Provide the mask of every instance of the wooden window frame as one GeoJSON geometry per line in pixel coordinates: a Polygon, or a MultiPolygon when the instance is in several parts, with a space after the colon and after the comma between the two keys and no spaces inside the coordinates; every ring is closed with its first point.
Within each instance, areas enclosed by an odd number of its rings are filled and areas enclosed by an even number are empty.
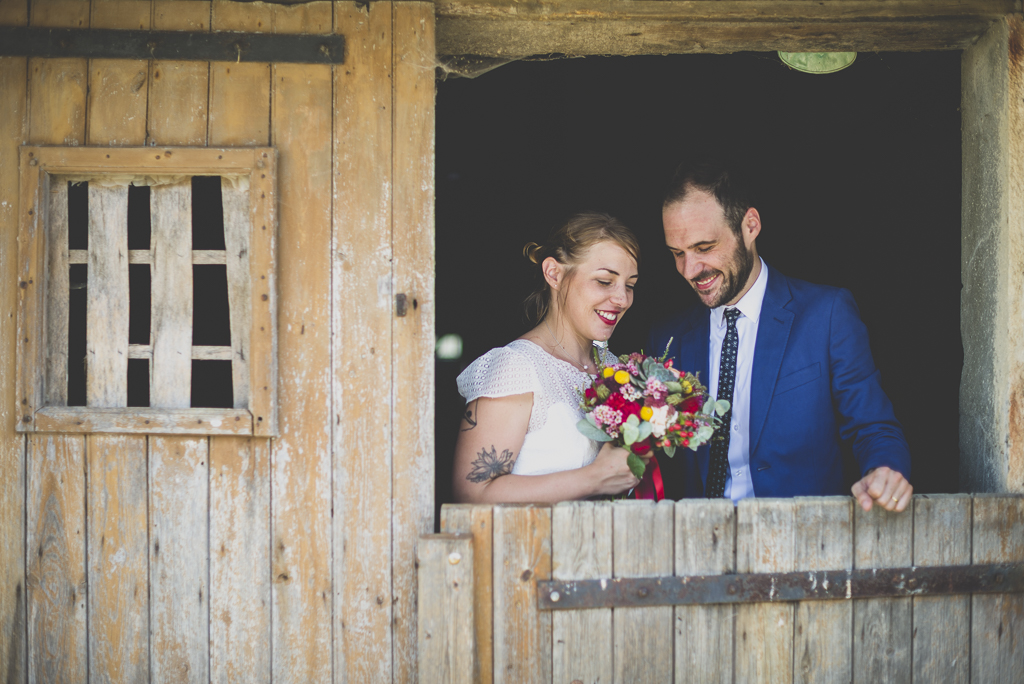
{"type": "MultiPolygon", "coordinates": [[[[228,149],[161,147],[110,148],[22,146],[20,150],[20,199],[23,210],[19,221],[18,250],[19,268],[17,338],[17,431],[27,432],[114,433],[275,436],[277,429],[276,241],[277,223],[276,196],[276,150],[272,148],[232,148],[228,149]],[[202,408],[102,408],[94,406],[64,406],[47,397],[47,284],[50,273],[67,267],[67,251],[55,268],[49,264],[50,179],[54,176],[86,177],[91,176],[145,177],[194,175],[247,177],[250,227],[248,251],[250,316],[247,367],[248,388],[247,407],[228,409],[202,408]]],[[[133,349],[130,359],[146,352],[133,349]]]]}

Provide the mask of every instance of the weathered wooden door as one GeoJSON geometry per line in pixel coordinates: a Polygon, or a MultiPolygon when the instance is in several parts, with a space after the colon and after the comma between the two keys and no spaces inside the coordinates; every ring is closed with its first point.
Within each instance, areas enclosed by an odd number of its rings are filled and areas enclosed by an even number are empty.
{"type": "Polygon", "coordinates": [[[0,443],[0,675],[7,681],[194,681],[313,682],[416,681],[415,539],[433,528],[433,128],[434,74],[433,4],[422,2],[313,2],[292,6],[210,0],[38,0],[0,3],[0,25],[181,31],[343,34],[347,43],[344,64],[321,64],[0,57],[0,443]],[[277,153],[278,431],[274,438],[159,434],[22,434],[15,431],[15,324],[19,216],[32,208],[19,199],[18,148],[25,144],[166,147],[274,147],[277,153]]]}

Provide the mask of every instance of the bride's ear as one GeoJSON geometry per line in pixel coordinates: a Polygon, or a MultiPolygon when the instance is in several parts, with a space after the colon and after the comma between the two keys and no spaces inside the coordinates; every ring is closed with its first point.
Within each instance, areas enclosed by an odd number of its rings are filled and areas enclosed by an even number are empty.
{"type": "Polygon", "coordinates": [[[553,290],[558,290],[563,280],[564,270],[564,266],[552,257],[548,257],[541,263],[542,272],[547,283],[553,290]]]}

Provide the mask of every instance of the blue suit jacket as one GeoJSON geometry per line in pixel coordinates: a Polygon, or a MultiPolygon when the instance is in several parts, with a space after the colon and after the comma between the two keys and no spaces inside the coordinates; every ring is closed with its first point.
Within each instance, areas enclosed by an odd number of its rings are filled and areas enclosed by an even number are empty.
{"type": "MultiPolygon", "coordinates": [[[[875,467],[888,466],[910,477],[909,449],[891,404],[880,385],[879,374],[872,359],[867,332],[850,291],[788,278],[771,268],[758,325],[750,390],[750,466],[755,496],[763,497],[846,494],[844,485],[839,440],[850,440],[862,474],[875,467]]],[[[703,384],[709,381],[710,310],[701,305],[654,328],[651,338],[651,353],[660,354],[672,337],[669,353],[679,370],[697,372],[703,384]]],[[[695,451],[679,449],[674,458],[660,458],[667,498],[702,497],[710,460],[707,445],[695,451]]]]}

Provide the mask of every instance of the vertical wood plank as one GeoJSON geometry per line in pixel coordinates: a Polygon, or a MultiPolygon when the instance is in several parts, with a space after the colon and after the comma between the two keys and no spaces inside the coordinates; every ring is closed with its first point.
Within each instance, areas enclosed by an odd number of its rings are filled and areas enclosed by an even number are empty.
{"type": "Polygon", "coordinates": [[[207,513],[208,491],[208,439],[201,437],[154,436],[149,437],[149,475],[150,509],[149,525],[151,617],[150,621],[151,659],[151,682],[209,682],[209,655],[208,522],[207,513]]]}
{"type": "Polygon", "coordinates": [[[181,145],[200,146],[205,144],[207,139],[207,117],[209,64],[202,62],[154,61],[152,68],[152,78],[149,90],[148,117],[148,140],[151,145],[181,145]]]}
{"type": "MultiPolygon", "coordinates": [[[[608,579],[612,578],[612,505],[607,502],[570,502],[556,505],[552,511],[552,577],[557,580],[608,579]]],[[[553,682],[570,682],[576,680],[589,684],[612,681],[613,667],[612,648],[613,642],[611,609],[552,611],[552,648],[553,682]]]]}
{"type": "Polygon", "coordinates": [[[171,30],[201,32],[210,30],[211,9],[211,0],[153,0],[153,30],[171,30]]]}
{"type": "Polygon", "coordinates": [[[31,113],[29,141],[36,143],[63,145],[78,145],[85,143],[85,110],[87,73],[86,59],[52,59],[30,58],[29,65],[31,113]]]}
{"type": "Polygon", "coordinates": [[[147,520],[147,455],[146,438],[141,436],[91,435],[87,437],[88,566],[89,681],[144,682],[149,681],[149,608],[147,520]]]}
{"type": "Polygon", "coordinates": [[[247,438],[211,437],[210,456],[210,621],[211,681],[223,684],[240,681],[268,684],[271,680],[270,473],[270,440],[247,438]]]}
{"type": "Polygon", "coordinates": [[[335,474],[333,535],[335,552],[334,667],[342,682],[391,681],[391,584],[392,426],[391,402],[381,402],[381,379],[392,378],[392,293],[391,132],[392,14],[388,4],[341,2],[336,4],[336,30],[346,35],[346,65],[334,71],[335,115],[333,252],[333,358],[334,398],[333,469],[335,474]]]}
{"type": "Polygon", "coordinates": [[[469,533],[473,535],[475,644],[477,649],[476,664],[478,669],[473,680],[479,684],[490,684],[493,680],[493,512],[490,506],[463,504],[447,504],[442,507],[441,518],[441,533],[469,533]]]}
{"type": "MultiPolygon", "coordinates": [[[[24,683],[26,675],[26,576],[25,484],[26,470],[25,437],[15,431],[15,424],[21,417],[16,394],[18,367],[15,354],[9,352],[0,355],[0,472],[5,473],[5,486],[0,487],[0,557],[11,560],[0,564],[0,634],[9,635],[8,648],[0,648],[0,672],[8,673],[15,684],[24,683]]],[[[16,283],[19,273],[17,236],[20,215],[18,147],[26,141],[28,130],[28,60],[20,57],[0,57],[0,95],[8,113],[0,118],[0,283],[16,283]]],[[[17,349],[15,316],[9,315],[17,310],[19,287],[0,287],[0,309],[8,315],[0,316],[0,342],[7,351],[17,349]]]]}
{"type": "MultiPolygon", "coordinates": [[[[972,595],[971,654],[971,682],[1024,682],[1024,594],[972,595]]],[[[975,495],[973,503],[973,537],[972,564],[1024,562],[1024,495],[975,495]]]]}
{"type": "MultiPolygon", "coordinates": [[[[613,558],[615,578],[667,576],[672,574],[674,563],[674,503],[670,502],[628,501],[616,502],[614,509],[614,537],[613,558]]],[[[673,611],[670,606],[636,608],[618,608],[614,610],[614,681],[623,683],[636,682],[667,682],[673,679],[673,635],[672,631],[673,611]]]]}
{"type": "MultiPolygon", "coordinates": [[[[203,145],[207,142],[209,81],[210,64],[203,62],[154,60],[150,66],[150,81],[147,120],[148,143],[152,145],[203,145]]],[[[153,30],[174,30],[204,32],[210,30],[210,0],[153,0],[153,30]]]]}
{"type": "Polygon", "coordinates": [[[250,389],[249,384],[250,330],[252,319],[252,301],[249,263],[250,257],[249,241],[252,222],[250,207],[249,189],[241,187],[230,179],[224,178],[221,183],[226,255],[226,263],[232,356],[233,408],[247,408],[249,404],[250,389]]]}
{"type": "MultiPolygon", "coordinates": [[[[847,684],[851,681],[852,605],[847,601],[808,601],[798,603],[796,607],[794,682],[812,684],[847,684]]],[[[800,497],[793,500],[795,511],[795,570],[805,571],[851,570],[853,566],[853,500],[848,497],[800,497]]]]}
{"type": "Polygon", "coordinates": [[[536,582],[551,579],[551,510],[549,506],[531,505],[505,506],[494,507],[494,681],[498,684],[518,684],[525,682],[543,684],[552,682],[551,612],[537,610],[536,582]]]}
{"type": "Polygon", "coordinates": [[[0,26],[24,26],[28,24],[28,10],[29,0],[6,0],[0,4],[0,26]]]}
{"type": "MultiPolygon", "coordinates": [[[[90,0],[32,0],[30,16],[31,25],[36,26],[78,28],[88,28],[90,17],[90,0]]],[[[81,60],[84,65],[85,60],[81,60]]]]}
{"type": "Polygon", "coordinates": [[[434,325],[434,127],[435,79],[434,4],[429,2],[392,2],[394,54],[393,137],[394,170],[393,227],[393,292],[406,294],[413,306],[405,317],[392,317],[393,466],[393,543],[394,681],[416,682],[415,633],[415,569],[410,561],[417,536],[433,529],[434,439],[434,348],[436,339],[434,325]]]}
{"type": "Polygon", "coordinates": [[[44,384],[44,400],[48,406],[65,406],[67,402],[67,371],[69,296],[68,231],[68,185],[63,177],[51,177],[48,187],[48,209],[45,216],[46,234],[45,245],[47,265],[45,296],[46,305],[45,342],[46,378],[44,384]]]}
{"type": "Polygon", "coordinates": [[[150,191],[151,241],[152,264],[151,268],[152,296],[151,319],[151,342],[152,348],[150,406],[161,408],[189,408],[191,400],[193,294],[191,182],[187,181],[178,184],[153,186],[150,191]]]}
{"type": "MultiPolygon", "coordinates": [[[[87,63],[86,59],[29,59],[28,97],[31,113],[28,124],[29,142],[37,144],[75,145],[85,143],[87,63]]],[[[85,499],[86,483],[86,440],[79,436],[48,436],[44,438],[34,436],[29,438],[31,452],[44,454],[49,448],[43,439],[52,440],[55,454],[78,454],[82,461],[81,467],[62,470],[60,477],[69,503],[75,499],[75,492],[81,492],[83,510],[76,514],[73,504],[63,509],[65,532],[73,528],[81,541],[83,568],[74,567],[74,545],[69,546],[64,575],[56,574],[62,562],[52,565],[53,556],[46,550],[39,562],[46,565],[48,588],[79,588],[82,600],[89,600],[84,591],[86,535],[85,499]]],[[[47,636],[54,641],[48,642],[33,638],[29,643],[30,678],[34,681],[44,679],[53,671],[69,673],[66,681],[83,681],[86,677],[88,637],[84,613],[81,623],[77,619],[64,619],[58,628],[50,619],[49,606],[30,606],[30,610],[38,609],[39,618],[46,616],[47,629],[53,627],[58,630],[47,636]],[[67,662],[50,667],[48,645],[60,644],[67,662]]],[[[89,2],[80,1],[42,0],[32,5],[31,24],[42,27],[88,27],[89,2]]],[[[25,501],[26,506],[42,510],[45,500],[25,501]]],[[[74,618],[70,603],[62,606],[66,618],[74,618]]],[[[45,467],[55,465],[40,463],[40,477],[45,467]]],[[[0,116],[0,127],[7,121],[13,121],[0,116]]],[[[3,671],[10,672],[8,668],[18,663],[8,663],[3,671]]],[[[15,182],[1,187],[17,187],[15,182]]],[[[29,528],[38,529],[37,523],[29,528]]]]}
{"type": "Polygon", "coordinates": [[[90,183],[88,190],[89,239],[86,324],[87,330],[87,362],[86,383],[87,405],[95,407],[123,407],[127,405],[127,382],[129,299],[127,224],[128,186],[104,187],[90,183]]]}
{"type": "Polygon", "coordinates": [[[90,12],[91,16],[90,25],[95,28],[99,27],[144,30],[149,29],[152,9],[150,0],[91,0],[90,12]]]}
{"type": "MultiPolygon", "coordinates": [[[[793,680],[793,655],[795,610],[791,603],[738,605],[736,618],[735,669],[736,681],[751,682],[788,682],[793,680]]],[[[737,572],[795,572],[795,513],[793,499],[742,499],[737,506],[737,525],[736,552],[737,572]]]]}
{"type": "MultiPolygon", "coordinates": [[[[273,498],[273,677],[282,681],[329,682],[332,676],[331,641],[331,453],[330,326],[331,280],[332,67],[323,65],[275,64],[273,68],[272,142],[278,149],[280,208],[279,233],[280,293],[279,337],[280,437],[273,442],[272,476],[273,498]]],[[[373,597],[389,605],[390,593],[373,597]]],[[[300,24],[289,28],[304,30],[300,24]]]]}
{"type": "Polygon", "coordinates": [[[475,675],[477,671],[474,620],[474,585],[473,538],[470,534],[442,535],[421,536],[417,549],[419,596],[418,615],[418,638],[419,670],[417,674],[423,681],[441,684],[471,684],[477,681],[475,675]]]}
{"type": "MultiPolygon", "coordinates": [[[[967,684],[970,680],[970,595],[915,597],[913,601],[913,682],[942,682],[967,684]]],[[[971,497],[965,494],[947,495],[915,496],[913,503],[914,527],[914,566],[968,565],[971,561],[971,530],[972,506],[971,497]]]]}
{"type": "MultiPolygon", "coordinates": [[[[211,681],[224,683],[245,680],[260,684],[271,682],[272,639],[271,530],[271,440],[216,437],[211,439],[210,526],[211,567],[211,681]]],[[[212,63],[210,67],[209,144],[220,146],[265,145],[269,143],[270,103],[270,64],[212,63]]],[[[213,6],[210,20],[213,30],[248,30],[240,18],[218,17],[213,6]]],[[[249,15],[258,16],[267,11],[264,5],[250,5],[244,8],[249,15]]],[[[175,9],[182,2],[174,0],[167,4],[175,9]]],[[[236,4],[217,0],[214,5],[236,4]]]]}
{"type": "MultiPolygon", "coordinates": [[[[146,109],[148,94],[148,62],[137,60],[92,59],[89,65],[89,91],[87,125],[87,145],[118,146],[140,144],[145,140],[146,126],[146,109]]],[[[123,28],[121,22],[113,22],[100,28],[123,28]]]]}
{"type": "MultiPolygon", "coordinates": [[[[270,140],[270,90],[271,80],[270,65],[266,63],[231,63],[215,62],[210,64],[209,145],[227,146],[268,145],[270,140]]],[[[241,4],[228,0],[213,0],[211,7],[211,30],[218,31],[266,32],[270,30],[271,9],[269,5],[249,3],[241,4]]],[[[174,5],[178,5],[180,0],[172,0],[174,5]]]]}
{"type": "Polygon", "coordinates": [[[32,435],[29,439],[29,464],[27,508],[29,560],[29,619],[28,642],[30,646],[29,682],[85,682],[87,678],[85,499],[85,452],[83,439],[69,439],[56,435],[32,435]]]}
{"type": "MultiPolygon", "coordinates": [[[[675,681],[714,684],[733,684],[733,644],[735,607],[726,605],[706,606],[679,606],[675,608],[675,681]]],[[[725,499],[710,500],[683,500],[675,504],[675,576],[731,574],[735,572],[736,510],[732,502],[725,499]]]]}
{"type": "MultiPolygon", "coordinates": [[[[853,682],[911,682],[911,655],[912,605],[909,599],[874,599],[854,600],[853,682]]],[[[913,514],[908,512],[891,513],[876,505],[867,513],[857,505],[854,509],[854,568],[908,567],[912,561],[913,514]]]]}

